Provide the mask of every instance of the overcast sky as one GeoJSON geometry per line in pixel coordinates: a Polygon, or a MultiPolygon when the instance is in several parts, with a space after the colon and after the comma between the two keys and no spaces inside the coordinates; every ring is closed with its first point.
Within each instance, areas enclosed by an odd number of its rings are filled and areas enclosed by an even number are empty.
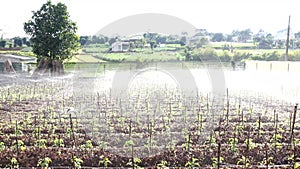
{"type": "MultiPolygon", "coordinates": [[[[52,0],[53,3],[61,2],[66,4],[72,20],[78,23],[78,35],[92,35],[96,33],[104,27],[113,22],[119,19],[133,15],[145,13],[158,13],[172,15],[188,22],[198,28],[202,28],[206,29],[210,32],[215,32],[230,33],[235,29],[241,30],[249,28],[255,33],[260,29],[264,30],[271,33],[287,28],[288,20],[288,16],[291,15],[291,27],[293,32],[300,32],[300,12],[297,0],[272,1],[270,0],[52,0]]],[[[3,31],[0,32],[4,37],[25,36],[23,29],[23,23],[31,18],[32,11],[36,11],[48,0],[1,0],[0,13],[0,27],[3,31]]]]}

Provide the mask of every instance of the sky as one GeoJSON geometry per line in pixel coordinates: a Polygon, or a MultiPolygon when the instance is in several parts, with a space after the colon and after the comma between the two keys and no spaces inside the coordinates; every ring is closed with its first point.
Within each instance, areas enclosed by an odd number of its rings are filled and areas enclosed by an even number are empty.
{"type": "MultiPolygon", "coordinates": [[[[70,16],[73,21],[77,23],[79,35],[93,35],[107,25],[125,17],[138,14],[151,13],[165,14],[177,17],[191,24],[197,28],[206,29],[210,32],[219,33],[230,33],[234,30],[242,30],[250,28],[255,34],[260,29],[273,34],[280,30],[287,28],[289,15],[291,15],[291,28],[293,32],[300,32],[300,9],[298,12],[298,2],[295,0],[274,1],[268,0],[52,0],[53,3],[61,2],[67,5],[70,16]]],[[[48,0],[0,0],[0,13],[0,34],[7,38],[18,36],[22,37],[26,35],[23,29],[23,23],[31,19],[32,11],[37,11],[48,0]]]]}

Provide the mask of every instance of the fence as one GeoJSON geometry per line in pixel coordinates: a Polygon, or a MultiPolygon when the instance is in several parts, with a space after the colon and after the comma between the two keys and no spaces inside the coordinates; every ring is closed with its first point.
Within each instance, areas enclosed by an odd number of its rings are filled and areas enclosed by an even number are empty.
{"type": "Polygon", "coordinates": [[[295,72],[300,73],[300,62],[281,61],[254,61],[248,60],[250,61],[246,61],[246,70],[250,70],[265,71],[272,71],[289,72],[295,72]]]}

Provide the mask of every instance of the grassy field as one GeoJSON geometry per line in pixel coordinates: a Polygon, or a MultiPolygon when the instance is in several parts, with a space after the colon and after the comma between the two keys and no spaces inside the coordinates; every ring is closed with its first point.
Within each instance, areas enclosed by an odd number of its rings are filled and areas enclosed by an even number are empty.
{"type": "Polygon", "coordinates": [[[109,50],[110,46],[106,44],[90,44],[92,45],[87,45],[82,47],[82,51],[85,53],[105,53],[109,50]]]}
{"type": "MultiPolygon", "coordinates": [[[[147,62],[172,61],[185,60],[184,51],[186,47],[179,44],[166,44],[162,46],[152,49],[148,47],[144,48],[136,48],[131,52],[108,52],[111,46],[107,44],[92,44],[83,46],[80,50],[77,55],[73,56],[67,63],[92,63],[115,62],[119,63],[122,62],[147,62]]],[[[263,60],[267,58],[272,60],[271,55],[274,55],[281,60],[285,54],[285,49],[255,49],[255,43],[244,43],[216,42],[210,42],[206,47],[210,48],[216,52],[217,56],[222,58],[226,57],[225,61],[229,61],[233,58],[239,61],[245,57],[243,56],[248,56],[245,58],[256,60],[263,60]],[[229,47],[232,45],[233,47],[233,52],[224,49],[225,46],[229,47]]],[[[4,50],[0,50],[0,54],[4,53],[7,54],[12,54],[26,56],[34,56],[31,48],[24,48],[17,50],[10,49],[4,50]]],[[[300,56],[300,50],[289,50],[290,60],[299,60],[300,56]]],[[[201,51],[206,50],[204,45],[204,49],[192,49],[192,54],[201,56],[201,51]]]]}
{"type": "Polygon", "coordinates": [[[169,52],[163,51],[157,52],[153,52],[147,51],[149,52],[145,52],[133,53],[135,52],[129,53],[111,53],[103,55],[103,57],[108,58],[120,60],[124,60],[129,62],[133,62],[138,61],[138,62],[151,61],[169,61],[173,60],[174,61],[180,59],[180,56],[175,52],[169,52]]]}
{"type": "Polygon", "coordinates": [[[102,60],[92,56],[93,55],[84,54],[86,55],[80,54],[78,55],[76,55],[69,60],[68,62],[71,63],[75,63],[84,62],[82,63],[86,62],[91,63],[91,62],[96,63],[106,62],[102,60]]]}
{"type": "Polygon", "coordinates": [[[0,54],[11,54],[25,56],[35,56],[30,47],[27,47],[20,50],[20,49],[15,50],[13,49],[2,49],[0,50],[0,54]]]}
{"type": "Polygon", "coordinates": [[[110,47],[110,46],[102,44],[92,44],[94,45],[83,46],[82,51],[81,49],[80,54],[76,55],[71,59],[67,62],[70,63],[75,63],[96,62],[100,62],[99,63],[108,61],[115,62],[133,62],[162,61],[170,61],[183,60],[184,58],[180,55],[178,51],[182,50],[183,47],[178,44],[166,44],[165,46],[161,47],[154,48],[153,50],[150,48],[137,48],[132,52],[108,52],[110,47]]]}
{"type": "Polygon", "coordinates": [[[209,45],[210,47],[215,48],[222,48],[226,45],[230,47],[232,45],[233,48],[254,48],[256,47],[254,43],[246,43],[230,42],[210,42],[209,45]]]}
{"type": "MultiPolygon", "coordinates": [[[[88,55],[92,55],[96,56],[100,59],[107,61],[118,62],[136,62],[134,61],[142,62],[153,61],[151,62],[164,61],[173,61],[184,60],[183,52],[185,47],[178,44],[166,44],[166,45],[152,49],[148,48],[136,48],[134,51],[136,52],[118,53],[107,53],[109,46],[107,45],[95,45],[85,46],[82,50],[83,54],[75,57],[78,59],[73,59],[69,62],[79,62],[83,59],[86,62],[91,62],[95,61],[95,57],[85,57],[88,55]],[[82,57],[86,58],[81,59],[82,57]]],[[[240,55],[250,55],[256,58],[264,58],[261,56],[266,55],[264,56],[270,55],[275,52],[278,57],[282,57],[285,53],[285,49],[255,49],[256,47],[254,43],[218,42],[211,42],[205,47],[213,48],[216,52],[219,57],[225,56],[225,55],[229,57],[240,58],[239,54],[240,55]],[[233,53],[229,51],[224,50],[225,46],[229,47],[232,45],[233,49],[233,53]]],[[[290,50],[291,57],[298,54],[296,50],[290,50]]]]}

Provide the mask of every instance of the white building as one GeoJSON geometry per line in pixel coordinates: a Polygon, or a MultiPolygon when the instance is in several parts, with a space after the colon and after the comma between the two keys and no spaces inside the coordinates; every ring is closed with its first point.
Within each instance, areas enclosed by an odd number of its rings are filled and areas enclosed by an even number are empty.
{"type": "Polygon", "coordinates": [[[2,71],[3,73],[5,69],[4,65],[5,61],[10,60],[10,61],[12,64],[12,65],[16,71],[17,72],[27,72],[29,67],[28,68],[29,64],[34,64],[36,63],[36,59],[35,57],[21,56],[14,55],[8,54],[0,54],[0,74],[2,71]]]}
{"type": "Polygon", "coordinates": [[[119,41],[112,44],[112,50],[110,51],[115,52],[128,52],[130,48],[130,43],[128,42],[123,42],[119,41]]]}

